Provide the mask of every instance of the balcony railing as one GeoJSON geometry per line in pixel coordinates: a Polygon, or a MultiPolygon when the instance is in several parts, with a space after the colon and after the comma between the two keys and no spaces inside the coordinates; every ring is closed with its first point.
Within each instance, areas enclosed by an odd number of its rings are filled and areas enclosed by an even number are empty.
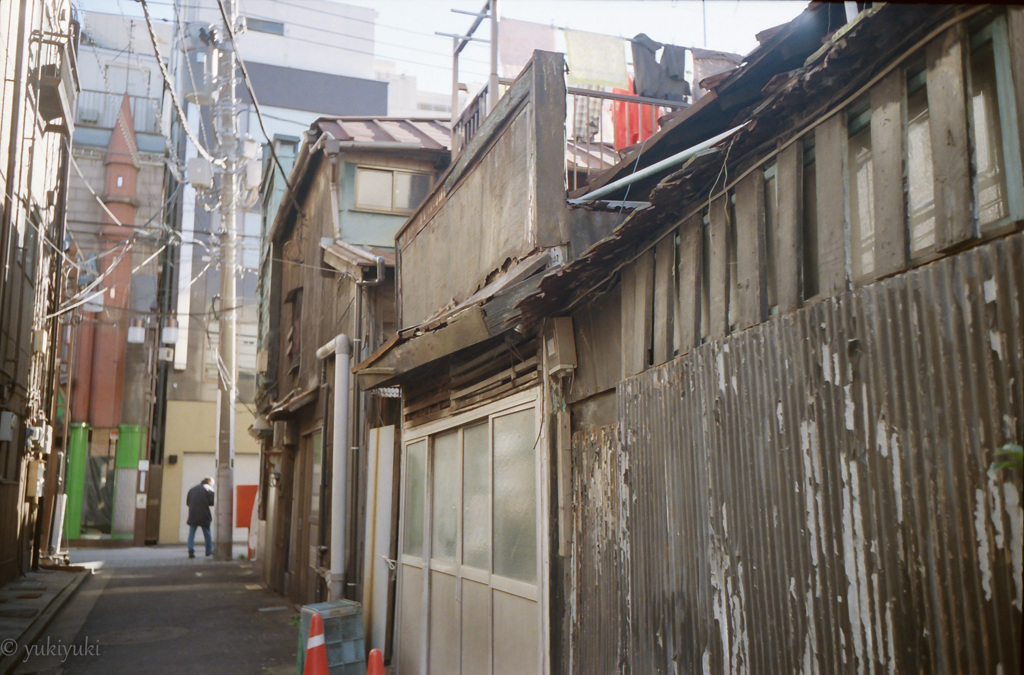
{"type": "MultiPolygon", "coordinates": [[[[81,125],[104,128],[113,128],[119,111],[124,94],[93,90],[82,90],[79,97],[76,120],[81,125]]],[[[134,130],[139,133],[160,133],[160,100],[155,98],[129,95],[129,100],[134,122],[134,130]]]]}
{"type": "MultiPolygon", "coordinates": [[[[585,184],[589,175],[606,169],[618,162],[622,151],[643,141],[659,130],[660,120],[667,113],[688,107],[689,101],[672,101],[572,87],[568,87],[565,122],[570,191],[585,184]]],[[[469,103],[455,123],[452,137],[453,155],[457,156],[469,143],[480,129],[486,117],[487,86],[484,86],[469,103]]],[[[515,81],[502,78],[500,82],[502,93],[515,81]]]]}

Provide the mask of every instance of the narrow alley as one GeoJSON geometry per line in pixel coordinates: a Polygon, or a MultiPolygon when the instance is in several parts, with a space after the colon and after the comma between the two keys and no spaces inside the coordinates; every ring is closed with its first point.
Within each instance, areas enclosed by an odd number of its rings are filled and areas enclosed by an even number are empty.
{"type": "Polygon", "coordinates": [[[0,559],[0,673],[297,673],[301,675],[474,675],[1024,673],[1024,3],[952,4],[798,0],[0,0],[0,559]]]}
{"type": "MultiPolygon", "coordinates": [[[[61,673],[67,674],[216,672],[223,673],[294,673],[296,661],[297,609],[260,585],[257,563],[239,560],[220,562],[201,558],[188,560],[183,545],[140,548],[71,550],[72,564],[94,569],[32,644],[18,644],[14,651],[5,643],[6,666],[17,675],[61,673]]],[[[67,573],[51,572],[70,578],[67,573]]]]}

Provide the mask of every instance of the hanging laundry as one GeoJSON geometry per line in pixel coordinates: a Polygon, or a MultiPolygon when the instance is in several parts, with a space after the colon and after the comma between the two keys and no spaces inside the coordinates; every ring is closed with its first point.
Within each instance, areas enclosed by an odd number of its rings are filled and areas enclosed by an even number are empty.
{"type": "MultiPolygon", "coordinates": [[[[573,126],[571,136],[575,141],[591,142],[602,139],[597,138],[599,132],[603,130],[602,118],[604,106],[604,99],[580,95],[574,95],[572,99],[573,115],[573,126]]],[[[585,84],[582,88],[600,91],[600,88],[585,84]]]]}
{"type": "Polygon", "coordinates": [[[555,28],[549,25],[504,18],[500,22],[498,31],[499,59],[502,77],[513,78],[517,76],[531,59],[534,50],[556,51],[555,28]]]}
{"type": "Polygon", "coordinates": [[[691,94],[691,88],[685,77],[685,56],[686,48],[673,45],[665,45],[652,39],[642,32],[632,39],[631,44],[633,56],[635,84],[637,93],[642,96],[680,101],[691,94]],[[658,50],[663,50],[660,62],[657,57],[658,50]]]}
{"type": "Polygon", "coordinates": [[[591,85],[613,87],[625,87],[628,83],[625,55],[622,38],[589,32],[566,30],[565,34],[567,57],[569,72],[567,79],[569,85],[574,86],[591,85]]]}
{"type": "Polygon", "coordinates": [[[742,63],[743,58],[740,54],[692,48],[692,52],[695,89],[694,97],[695,101],[708,92],[699,85],[701,81],[712,76],[734,69],[742,63]]]}

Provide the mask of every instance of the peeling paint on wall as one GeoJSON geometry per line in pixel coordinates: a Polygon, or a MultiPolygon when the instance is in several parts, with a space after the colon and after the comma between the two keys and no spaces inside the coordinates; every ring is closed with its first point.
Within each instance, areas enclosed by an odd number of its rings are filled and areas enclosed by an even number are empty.
{"type": "MultiPolygon", "coordinates": [[[[620,514],[616,529],[594,513],[593,525],[626,562],[616,568],[629,575],[616,590],[605,573],[593,594],[616,593],[627,635],[616,640],[628,653],[623,663],[573,661],[574,672],[798,672],[1017,672],[1021,665],[1022,541],[1024,537],[1020,489],[1006,473],[989,472],[994,447],[1022,437],[1024,337],[1019,261],[1024,259],[1024,236],[1014,235],[770,320],[622,382],[617,390],[621,460],[617,490],[583,500],[620,514]]],[[[580,557],[579,564],[607,571],[607,558],[580,557]]],[[[605,626],[600,634],[609,640],[615,629],[605,626]]]]}

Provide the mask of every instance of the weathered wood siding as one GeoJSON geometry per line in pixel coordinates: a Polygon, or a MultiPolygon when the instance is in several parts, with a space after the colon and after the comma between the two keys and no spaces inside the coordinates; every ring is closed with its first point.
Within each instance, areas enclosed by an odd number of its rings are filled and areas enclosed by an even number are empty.
{"type": "MultiPolygon", "coordinates": [[[[1024,565],[1020,474],[990,471],[997,447],[1024,439],[1024,214],[1008,199],[1011,216],[996,228],[979,230],[970,156],[972,126],[966,73],[969,31],[954,25],[855,96],[870,101],[875,269],[855,280],[849,274],[847,109],[835,108],[784,136],[779,150],[737,160],[744,169],[737,178],[695,203],[664,206],[682,218],[644,246],[632,248],[611,292],[573,308],[579,363],[568,401],[573,406],[575,523],[590,530],[576,535],[568,612],[565,669],[580,672],[1012,672],[1020,669],[1024,565]],[[926,63],[938,251],[910,260],[905,177],[908,165],[903,111],[908,63],[926,63]],[[609,364],[620,358],[624,380],[617,385],[618,443],[589,423],[588,407],[607,386],[609,364]],[[763,171],[773,160],[776,167],[775,247],[765,247],[763,171]],[[768,315],[764,299],[766,258],[776,256],[778,315],[768,315]],[[815,171],[816,198],[805,201],[803,171],[815,171]],[[618,325],[610,319],[603,337],[598,324],[618,307],[618,325]],[[663,272],[674,246],[675,274],[663,272]],[[814,278],[817,292],[808,296],[804,277],[814,278]],[[629,577],[610,580],[609,570],[629,577]],[[803,162],[813,145],[814,162],[803,162]]],[[[1022,12],[1008,12],[1010,74],[1022,82],[1022,12]]],[[[1007,173],[1020,166],[1019,152],[1006,151],[1007,173]]]]}
{"type": "Polygon", "coordinates": [[[621,449],[607,430],[574,438],[575,524],[572,672],[620,672],[625,645],[630,672],[1016,672],[1021,668],[1022,523],[1020,476],[990,471],[996,447],[1024,436],[1024,268],[1024,235],[1018,234],[769,321],[622,382],[618,389],[621,449]]]}

